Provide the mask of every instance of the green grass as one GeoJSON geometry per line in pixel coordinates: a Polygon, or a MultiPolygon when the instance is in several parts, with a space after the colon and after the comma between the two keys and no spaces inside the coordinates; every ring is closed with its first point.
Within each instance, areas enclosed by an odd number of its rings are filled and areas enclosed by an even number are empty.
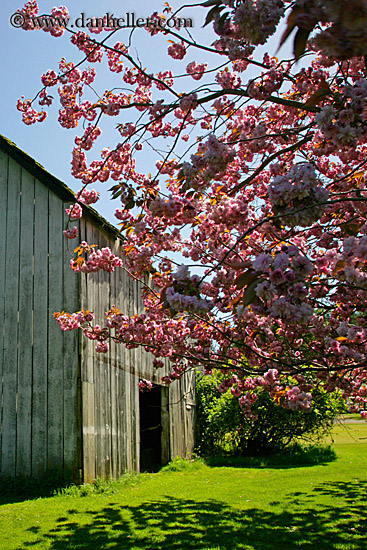
{"type": "Polygon", "coordinates": [[[300,460],[297,465],[287,464],[285,457],[282,464],[265,463],[259,466],[208,466],[202,462],[176,461],[157,474],[144,474],[140,476],[127,476],[117,483],[97,481],[94,485],[60,490],[58,495],[52,497],[4,503],[0,508],[0,550],[24,549],[83,550],[115,550],[136,549],[179,550],[189,548],[200,550],[222,550],[226,549],[267,550],[275,549],[360,550],[367,548],[367,519],[366,510],[367,476],[366,460],[367,424],[336,425],[334,434],[336,457],[321,455],[319,464],[307,465],[300,460]]]}

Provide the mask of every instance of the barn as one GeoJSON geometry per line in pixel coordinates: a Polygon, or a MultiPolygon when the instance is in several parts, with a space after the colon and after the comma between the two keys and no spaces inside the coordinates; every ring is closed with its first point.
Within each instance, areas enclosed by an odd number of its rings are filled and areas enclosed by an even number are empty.
{"type": "MultiPolygon", "coordinates": [[[[98,477],[115,479],[127,471],[153,470],[173,457],[184,456],[193,451],[195,406],[192,376],[188,375],[178,382],[166,387],[161,381],[166,369],[153,369],[151,355],[141,349],[126,350],[124,346],[112,343],[108,354],[95,354],[94,344],[76,331],[63,333],[53,318],[53,311],[76,311],[85,308],[96,312],[96,323],[113,304],[118,304],[124,313],[133,314],[141,311],[139,285],[120,268],[113,273],[100,272],[87,275],[77,275],[69,269],[70,243],[62,234],[66,219],[65,209],[76,200],[70,189],[7,139],[0,136],[0,437],[0,476],[38,476],[57,471],[77,482],[88,482],[98,477]],[[142,377],[154,383],[154,390],[144,393],[139,392],[139,381],[142,377]]],[[[121,253],[120,240],[116,229],[89,207],[84,207],[84,217],[78,222],[80,239],[100,246],[109,246],[115,254],[121,253]]]]}

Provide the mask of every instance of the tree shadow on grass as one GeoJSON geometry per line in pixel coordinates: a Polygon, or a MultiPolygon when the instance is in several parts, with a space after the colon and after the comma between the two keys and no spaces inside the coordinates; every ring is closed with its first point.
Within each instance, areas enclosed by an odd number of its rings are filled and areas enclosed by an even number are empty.
{"type": "Polygon", "coordinates": [[[56,491],[69,486],[72,484],[72,476],[62,474],[57,471],[50,471],[41,476],[33,478],[24,476],[12,477],[0,476],[0,506],[6,504],[25,501],[36,498],[52,496],[56,491]]]}
{"type": "Polygon", "coordinates": [[[357,481],[349,483],[325,483],[311,489],[309,493],[289,493],[287,508],[279,512],[248,507],[243,503],[243,508],[235,508],[216,500],[196,501],[168,496],[158,501],[153,499],[138,505],[121,506],[115,501],[101,509],[87,511],[88,519],[79,522],[76,510],[69,510],[68,516],[58,518],[56,527],[47,533],[38,533],[36,541],[25,543],[22,548],[30,548],[46,542],[51,550],[90,550],[99,549],[118,550],[133,549],[182,550],[188,548],[199,550],[252,549],[261,550],[299,548],[310,550],[316,549],[344,548],[350,550],[362,550],[366,549],[367,523],[365,516],[365,500],[367,481],[357,481]],[[335,497],[332,505],[320,501],[320,497],[335,497]]]}
{"type": "Polygon", "coordinates": [[[204,460],[209,467],[225,467],[254,468],[283,469],[302,467],[307,467],[326,464],[336,460],[337,456],[334,450],[329,446],[321,446],[313,445],[304,447],[300,445],[295,445],[279,453],[274,454],[267,456],[257,456],[253,457],[239,456],[212,456],[204,460]]]}

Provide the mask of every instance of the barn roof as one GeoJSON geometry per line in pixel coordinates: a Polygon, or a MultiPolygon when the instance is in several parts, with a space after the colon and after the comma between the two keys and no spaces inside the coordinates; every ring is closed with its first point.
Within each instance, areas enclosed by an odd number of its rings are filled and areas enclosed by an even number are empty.
{"type": "MultiPolygon", "coordinates": [[[[64,183],[46,170],[42,165],[37,162],[30,156],[22,150],[14,143],[4,136],[0,134],[0,149],[2,150],[12,158],[37,179],[45,185],[61,198],[64,201],[76,201],[76,194],[64,183]]],[[[121,235],[117,229],[97,212],[97,211],[89,206],[83,205],[83,210],[86,210],[98,225],[109,232],[111,232],[117,237],[121,237],[121,235]]]]}

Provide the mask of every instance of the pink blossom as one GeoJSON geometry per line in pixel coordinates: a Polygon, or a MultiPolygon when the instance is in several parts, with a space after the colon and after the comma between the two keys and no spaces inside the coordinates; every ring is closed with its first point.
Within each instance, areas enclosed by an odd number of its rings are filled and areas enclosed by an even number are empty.
{"type": "Polygon", "coordinates": [[[183,42],[179,43],[174,43],[168,47],[168,53],[172,58],[177,59],[182,59],[185,57],[186,53],[186,48],[183,42]]]}
{"type": "Polygon", "coordinates": [[[206,63],[197,63],[194,61],[187,65],[186,70],[187,74],[190,74],[194,80],[200,80],[208,66],[208,64],[206,63]]]}
{"type": "Polygon", "coordinates": [[[140,392],[144,392],[149,391],[153,389],[153,383],[145,379],[141,379],[139,382],[139,390],[140,392]]]}
{"type": "Polygon", "coordinates": [[[64,236],[69,239],[73,239],[77,237],[78,235],[78,230],[77,226],[74,226],[69,229],[63,231],[64,236]]]}
{"type": "Polygon", "coordinates": [[[72,221],[73,220],[79,219],[81,218],[83,214],[82,207],[77,203],[73,204],[75,205],[70,205],[70,207],[66,209],[65,210],[68,215],[72,221]]]}

